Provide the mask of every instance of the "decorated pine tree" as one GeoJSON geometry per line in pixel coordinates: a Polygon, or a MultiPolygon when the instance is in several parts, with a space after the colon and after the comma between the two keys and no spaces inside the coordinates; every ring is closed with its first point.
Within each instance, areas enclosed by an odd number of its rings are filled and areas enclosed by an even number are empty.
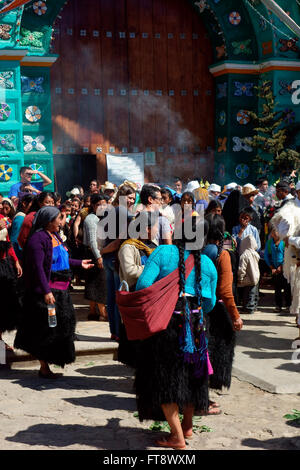
{"type": "Polygon", "coordinates": [[[244,139],[245,143],[252,146],[252,148],[257,150],[257,154],[254,160],[262,166],[266,167],[268,171],[284,173],[294,170],[298,171],[300,168],[300,154],[291,148],[287,148],[288,132],[288,127],[295,121],[295,113],[290,109],[276,111],[276,105],[272,89],[272,82],[268,81],[264,81],[261,85],[255,87],[260,104],[259,112],[247,111],[254,124],[254,134],[252,139],[244,139]]]}

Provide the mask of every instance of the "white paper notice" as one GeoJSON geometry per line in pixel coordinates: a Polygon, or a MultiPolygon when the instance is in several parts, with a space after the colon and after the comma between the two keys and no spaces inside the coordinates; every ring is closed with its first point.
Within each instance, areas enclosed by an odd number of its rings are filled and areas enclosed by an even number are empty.
{"type": "Polygon", "coordinates": [[[141,188],[144,183],[144,153],[133,153],[131,154],[114,155],[108,154],[106,156],[108,181],[112,182],[118,186],[124,182],[124,180],[128,180],[137,183],[141,188]]]}

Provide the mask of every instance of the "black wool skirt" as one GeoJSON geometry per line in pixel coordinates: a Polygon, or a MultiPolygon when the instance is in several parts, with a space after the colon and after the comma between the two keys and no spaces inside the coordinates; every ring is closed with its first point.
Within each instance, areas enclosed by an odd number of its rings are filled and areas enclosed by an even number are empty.
{"type": "Polygon", "coordinates": [[[55,300],[57,323],[57,327],[49,327],[48,322],[48,313],[47,306],[42,295],[31,293],[25,293],[24,302],[21,319],[14,342],[14,347],[18,349],[22,349],[36,358],[61,367],[75,361],[75,350],[74,343],[76,322],[74,308],[69,295],[68,291],[52,289],[55,300]]]}
{"type": "Polygon", "coordinates": [[[224,303],[217,301],[215,307],[207,316],[207,331],[209,356],[214,373],[209,377],[209,384],[210,388],[220,390],[224,387],[229,389],[231,384],[232,368],[234,356],[234,351],[236,340],[236,334],[233,328],[230,316],[225,307],[224,303]]]}
{"type": "Polygon", "coordinates": [[[20,296],[18,290],[18,281],[16,271],[14,267],[13,260],[9,257],[0,260],[0,297],[1,301],[0,312],[0,332],[11,331],[16,329],[19,320],[21,307],[20,296]]]}
{"type": "MultiPolygon", "coordinates": [[[[193,405],[196,410],[208,410],[208,377],[204,376],[200,378],[195,377],[193,364],[186,363],[183,359],[183,354],[179,346],[179,340],[182,329],[182,315],[173,314],[166,330],[162,331],[147,339],[140,342],[136,362],[135,388],[136,394],[138,412],[140,421],[147,420],[166,420],[160,405],[176,403],[182,413],[184,407],[188,405],[193,405]]],[[[175,310],[181,310],[181,301],[178,301],[175,310]]],[[[197,304],[193,299],[191,306],[196,308],[197,304]]]]}
{"type": "Polygon", "coordinates": [[[92,259],[92,261],[95,265],[92,269],[86,270],[84,274],[85,284],[85,299],[99,303],[106,304],[107,300],[106,273],[104,269],[99,269],[96,265],[96,260],[92,254],[92,252],[85,247],[85,255],[86,259],[92,259]]]}

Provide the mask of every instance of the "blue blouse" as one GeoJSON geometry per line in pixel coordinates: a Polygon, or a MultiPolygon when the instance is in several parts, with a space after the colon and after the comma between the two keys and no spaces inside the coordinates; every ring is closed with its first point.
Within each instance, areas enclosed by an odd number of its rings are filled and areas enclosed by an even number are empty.
{"type": "MultiPolygon", "coordinates": [[[[136,286],[136,290],[140,290],[149,287],[155,282],[161,279],[169,274],[173,271],[178,268],[179,262],[179,249],[174,245],[161,245],[155,249],[146,262],[143,272],[139,278],[136,286]]],[[[204,313],[210,312],[213,308],[216,302],[217,271],[212,261],[205,255],[201,255],[201,284],[203,300],[203,309],[204,313]]],[[[196,280],[195,269],[194,267],[191,273],[186,280],[185,291],[188,294],[192,296],[197,296],[196,291],[196,280]]],[[[191,252],[185,250],[184,259],[186,260],[191,252]]]]}

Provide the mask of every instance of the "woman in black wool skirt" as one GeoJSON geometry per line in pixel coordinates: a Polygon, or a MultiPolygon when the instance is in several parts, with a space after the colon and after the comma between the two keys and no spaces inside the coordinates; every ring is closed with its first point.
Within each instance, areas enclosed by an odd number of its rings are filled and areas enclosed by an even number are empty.
{"type": "MultiPolygon", "coordinates": [[[[209,383],[209,387],[220,391],[224,387],[229,389],[231,384],[231,378],[232,368],[236,338],[236,332],[242,329],[243,323],[235,303],[233,292],[233,276],[231,258],[228,250],[223,249],[225,222],[222,216],[215,214],[210,214],[205,218],[209,225],[207,240],[207,244],[203,251],[216,265],[218,274],[217,293],[217,301],[215,307],[207,316],[207,325],[208,347],[209,355],[214,372],[210,377],[209,383]]],[[[213,415],[221,413],[218,403],[211,402],[207,413],[203,412],[202,414],[209,414],[213,415]]]]}
{"type": "MultiPolygon", "coordinates": [[[[20,311],[20,303],[17,286],[17,281],[22,275],[22,269],[9,239],[6,221],[3,215],[0,214],[0,296],[1,300],[0,315],[0,340],[2,340],[2,333],[16,329],[17,324],[20,311]]],[[[9,345],[5,344],[5,349],[11,351],[12,349],[9,345]]]]}
{"type": "Polygon", "coordinates": [[[35,217],[31,233],[24,251],[24,266],[25,294],[22,314],[15,339],[14,346],[27,352],[39,360],[41,365],[39,375],[43,378],[55,378],[59,375],[51,372],[49,364],[55,364],[62,367],[75,361],[75,350],[74,346],[75,330],[75,314],[68,290],[69,282],[72,276],[69,266],[81,266],[85,269],[91,268],[90,260],[75,260],[69,259],[69,254],[58,234],[60,226],[61,214],[58,208],[49,205],[39,210],[35,217]],[[48,312],[47,305],[55,305],[57,321],[57,326],[51,328],[48,323],[48,312]]]}
{"type": "MultiPolygon", "coordinates": [[[[185,222],[183,222],[181,238],[174,240],[175,245],[161,245],[151,254],[137,283],[136,290],[147,288],[157,281],[179,268],[179,281],[181,293],[173,314],[166,330],[160,332],[141,342],[137,362],[135,384],[139,419],[167,420],[171,429],[170,438],[157,441],[156,446],[178,449],[185,449],[185,439],[192,438],[193,434],[193,425],[192,421],[195,409],[208,409],[208,377],[212,372],[207,351],[207,344],[205,334],[205,316],[214,307],[217,278],[216,268],[209,258],[201,254],[200,249],[195,244],[193,251],[188,251],[186,245],[191,245],[191,240],[185,238],[185,222]],[[190,275],[185,280],[185,261],[192,252],[195,265],[190,275]],[[179,417],[179,412],[183,413],[183,420],[181,424],[179,417]]],[[[191,216],[194,230],[199,216],[191,216]]]]}

